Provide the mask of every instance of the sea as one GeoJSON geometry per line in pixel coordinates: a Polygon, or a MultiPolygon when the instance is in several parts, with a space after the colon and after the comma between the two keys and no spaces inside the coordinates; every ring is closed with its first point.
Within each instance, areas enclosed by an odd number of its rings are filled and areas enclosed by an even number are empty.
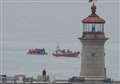
{"type": "MultiPolygon", "coordinates": [[[[42,70],[45,69],[47,71],[47,75],[49,75],[51,79],[51,80],[58,79],[67,79],[73,76],[79,76],[80,74],[80,56],[78,57],[58,57],[52,56],[53,51],[54,53],[55,48],[51,46],[45,48],[48,53],[48,55],[28,55],[27,52],[29,48],[32,48],[32,46],[30,47],[25,46],[28,44],[24,44],[24,48],[23,46],[16,47],[12,47],[4,46],[3,55],[2,57],[1,55],[2,60],[1,69],[3,73],[8,75],[11,76],[18,74],[22,74],[27,76],[28,77],[32,77],[37,78],[37,76],[42,74],[42,70]]],[[[119,66],[117,55],[118,57],[117,49],[117,45],[114,44],[114,47],[109,45],[104,45],[106,46],[105,51],[106,49],[106,63],[107,73],[107,77],[112,78],[112,80],[119,80],[119,71],[118,64],[119,66]]],[[[66,47],[67,49],[71,47],[71,50],[75,51],[79,51],[81,50],[81,46],[73,45],[66,45],[68,46],[62,45],[62,48],[64,48],[66,47]],[[72,47],[73,46],[75,47],[72,47]]],[[[42,47],[37,47],[37,43],[36,45],[36,48],[40,48],[42,47]]],[[[35,44],[34,45],[35,47],[35,44]]]]}

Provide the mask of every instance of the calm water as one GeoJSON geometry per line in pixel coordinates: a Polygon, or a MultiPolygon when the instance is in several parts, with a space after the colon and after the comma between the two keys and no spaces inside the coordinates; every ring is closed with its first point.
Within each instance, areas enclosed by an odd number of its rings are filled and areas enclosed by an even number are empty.
{"type": "MultiPolygon", "coordinates": [[[[50,45],[46,50],[49,54],[45,56],[39,55],[28,55],[26,54],[27,50],[31,47],[27,47],[24,43],[25,48],[21,46],[17,47],[8,47],[7,44],[4,48],[4,54],[3,63],[4,67],[3,69],[4,73],[8,74],[9,75],[20,74],[24,74],[28,76],[32,76],[37,77],[37,75],[41,74],[41,73],[44,68],[46,69],[48,74],[49,74],[51,78],[56,78],[56,79],[60,78],[61,79],[65,78],[66,79],[72,76],[79,76],[80,70],[80,57],[75,58],[57,57],[52,56],[51,54],[54,50],[56,48],[50,48],[50,45]]],[[[114,44],[114,47],[109,45],[106,45],[106,59],[107,75],[113,79],[118,80],[118,62],[117,58],[118,56],[117,46],[118,45],[114,44]]],[[[80,50],[80,46],[77,47],[77,44],[75,47],[77,48],[72,48],[72,47],[70,44],[69,47],[71,47],[72,50],[80,50]]]]}
{"type": "Polygon", "coordinates": [[[17,74],[24,74],[28,76],[35,76],[35,77],[40,74],[41,74],[41,73],[44,68],[46,69],[48,74],[53,78],[53,77],[56,78],[66,78],[70,77],[74,75],[79,76],[80,64],[80,57],[74,58],[59,57],[55,57],[51,55],[51,50],[48,50],[49,54],[45,56],[41,55],[28,55],[26,54],[27,50],[28,49],[20,49],[14,48],[10,50],[4,52],[4,71],[5,73],[10,75],[17,74]]]}

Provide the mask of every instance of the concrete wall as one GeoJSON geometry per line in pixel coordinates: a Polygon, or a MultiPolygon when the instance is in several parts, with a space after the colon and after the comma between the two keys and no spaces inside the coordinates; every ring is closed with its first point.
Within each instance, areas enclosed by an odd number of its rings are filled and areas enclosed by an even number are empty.
{"type": "MultiPolygon", "coordinates": [[[[120,81],[116,81],[111,83],[107,83],[99,81],[93,81],[89,82],[91,81],[88,81],[84,82],[77,82],[69,83],[71,82],[65,83],[54,83],[50,82],[52,83],[48,82],[44,82],[34,83],[17,83],[20,84],[120,84],[120,81]]],[[[12,83],[5,83],[8,84],[14,84],[12,83]]],[[[1,82],[0,84],[2,84],[1,82]]]]}
{"type": "Polygon", "coordinates": [[[105,78],[105,69],[104,71],[105,65],[105,57],[103,56],[105,56],[104,52],[105,54],[104,48],[104,44],[106,40],[104,39],[99,40],[101,39],[82,39],[81,42],[82,42],[82,46],[81,59],[81,69],[80,76],[85,78],[87,80],[104,80],[105,78]]]}

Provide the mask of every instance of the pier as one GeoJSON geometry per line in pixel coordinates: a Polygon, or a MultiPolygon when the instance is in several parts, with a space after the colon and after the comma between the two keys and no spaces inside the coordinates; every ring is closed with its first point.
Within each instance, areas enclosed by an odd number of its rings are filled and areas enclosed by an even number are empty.
{"type": "Polygon", "coordinates": [[[0,82],[0,84],[120,84],[120,81],[107,82],[99,81],[91,81],[77,82],[69,82],[65,80],[57,80],[56,82],[52,82],[48,81],[44,82],[40,81],[42,82],[29,82],[19,83],[15,83],[11,82],[3,83],[0,82]]]}

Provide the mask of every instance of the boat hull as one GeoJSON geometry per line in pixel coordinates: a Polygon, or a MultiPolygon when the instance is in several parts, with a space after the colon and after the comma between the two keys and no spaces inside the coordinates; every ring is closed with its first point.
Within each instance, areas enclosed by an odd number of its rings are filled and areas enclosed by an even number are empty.
{"type": "Polygon", "coordinates": [[[41,54],[39,53],[26,53],[29,55],[48,55],[48,53],[41,54]]]}
{"type": "Polygon", "coordinates": [[[58,57],[78,57],[79,56],[79,52],[77,53],[64,53],[62,54],[54,53],[51,55],[58,57]]]}
{"type": "Polygon", "coordinates": [[[36,49],[29,49],[27,53],[27,54],[32,55],[47,55],[48,53],[47,54],[44,48],[42,49],[34,48],[36,49]]]}

